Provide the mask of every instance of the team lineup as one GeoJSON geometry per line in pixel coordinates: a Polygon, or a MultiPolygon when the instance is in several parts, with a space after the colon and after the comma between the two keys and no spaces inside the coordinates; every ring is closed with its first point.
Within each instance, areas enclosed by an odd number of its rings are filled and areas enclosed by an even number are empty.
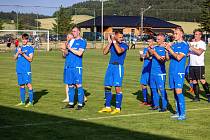
{"type": "MultiPolygon", "coordinates": [[[[194,30],[194,38],[191,43],[183,40],[184,33],[183,29],[179,27],[174,30],[174,41],[171,43],[166,43],[164,34],[158,34],[156,39],[157,45],[155,44],[155,40],[152,36],[147,40],[148,44],[140,54],[143,62],[142,72],[140,78],[140,84],[142,89],[143,101],[143,105],[151,106],[150,110],[155,111],[163,112],[167,111],[168,102],[166,88],[166,73],[168,77],[169,88],[174,91],[174,97],[176,108],[176,113],[171,116],[171,118],[179,120],[186,120],[185,101],[183,91],[183,87],[185,79],[189,82],[192,89],[195,95],[193,102],[199,102],[199,81],[202,85],[209,102],[210,102],[210,95],[208,83],[205,80],[205,71],[204,56],[206,48],[206,44],[201,39],[202,31],[198,30],[194,30]],[[168,73],[165,64],[166,61],[170,61],[168,73]],[[148,87],[151,91],[151,99],[148,99],[148,87]],[[187,59],[188,61],[187,68],[186,65],[187,59]]],[[[82,110],[87,100],[85,96],[82,81],[82,76],[83,70],[82,65],[83,53],[85,52],[87,43],[80,35],[80,30],[78,27],[74,27],[69,35],[67,35],[67,41],[61,48],[62,55],[65,59],[64,68],[64,73],[63,78],[66,85],[66,99],[62,102],[68,102],[68,104],[62,108],[73,109],[75,106],[75,100],[77,101],[77,105],[76,110],[82,110]],[[75,94],[78,93],[78,98],[75,99],[75,94]]],[[[108,44],[103,49],[103,54],[106,55],[110,53],[110,60],[104,78],[104,95],[105,101],[104,108],[98,111],[98,113],[106,113],[117,114],[122,111],[122,102],[123,96],[122,87],[122,83],[124,75],[124,62],[129,46],[124,42],[123,33],[115,31],[114,35],[108,36],[108,44]],[[111,108],[112,94],[111,90],[114,86],[116,93],[116,105],[114,109],[111,108]]],[[[22,46],[17,47],[15,53],[14,58],[16,61],[16,69],[18,84],[20,87],[20,96],[21,102],[15,106],[23,106],[28,107],[33,106],[33,92],[31,72],[31,63],[33,60],[34,50],[33,46],[27,45],[29,35],[23,33],[22,38],[22,46]],[[26,90],[25,89],[25,85],[28,87],[29,103],[26,104],[25,97],[26,90]]]]}

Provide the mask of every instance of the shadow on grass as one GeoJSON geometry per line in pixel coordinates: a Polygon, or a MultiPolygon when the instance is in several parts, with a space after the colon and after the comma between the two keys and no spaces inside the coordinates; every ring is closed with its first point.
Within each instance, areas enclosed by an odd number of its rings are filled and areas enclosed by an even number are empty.
{"type": "MultiPolygon", "coordinates": [[[[141,102],[143,102],[143,96],[142,96],[142,91],[141,90],[138,90],[137,92],[134,93],[131,93],[136,96],[136,99],[141,102]]],[[[174,114],[175,113],[175,111],[169,101],[168,101],[168,105],[167,108],[169,111],[174,114]]],[[[148,94],[148,99],[149,99],[149,102],[152,102],[151,100],[152,100],[151,94],[148,94]]],[[[162,104],[162,102],[161,102],[161,98],[160,98],[160,104],[162,104]]],[[[151,93],[151,91],[150,92],[151,93]]],[[[167,100],[168,100],[168,99],[167,100]]]]}
{"type": "MultiPolygon", "coordinates": [[[[131,140],[149,140],[153,139],[158,140],[175,140],[175,138],[168,137],[159,135],[155,135],[148,133],[133,131],[126,129],[116,127],[93,123],[88,121],[76,120],[68,118],[64,118],[56,116],[28,111],[0,106],[0,137],[1,140],[19,140],[28,139],[32,140],[36,139],[40,139],[60,140],[60,139],[65,140],[65,139],[72,140],[111,140],[109,139],[116,140],[128,139],[131,140]]],[[[105,119],[100,121],[106,121],[105,119]]]]}
{"type": "MultiPolygon", "coordinates": [[[[47,89],[42,89],[44,90],[36,91],[35,91],[33,95],[34,95],[34,100],[33,104],[36,105],[34,104],[38,103],[38,101],[42,98],[40,97],[44,96],[49,93],[47,89]]],[[[30,102],[29,101],[29,98],[27,98],[26,103],[30,102]]]]}

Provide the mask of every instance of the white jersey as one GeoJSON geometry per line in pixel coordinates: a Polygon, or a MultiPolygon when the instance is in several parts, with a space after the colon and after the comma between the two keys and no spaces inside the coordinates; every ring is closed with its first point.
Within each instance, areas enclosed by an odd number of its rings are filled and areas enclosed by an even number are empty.
{"type": "Polygon", "coordinates": [[[190,45],[195,48],[198,49],[200,48],[204,50],[202,54],[200,56],[191,51],[190,54],[190,66],[204,66],[204,56],[206,49],[206,45],[204,41],[201,40],[197,42],[190,42],[190,45]]]}
{"type": "Polygon", "coordinates": [[[69,44],[70,46],[71,48],[73,44],[75,39],[71,39],[69,44]]]}

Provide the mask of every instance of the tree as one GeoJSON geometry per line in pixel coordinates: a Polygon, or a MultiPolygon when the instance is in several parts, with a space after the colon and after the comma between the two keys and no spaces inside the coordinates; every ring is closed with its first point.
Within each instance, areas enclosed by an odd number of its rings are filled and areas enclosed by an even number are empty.
{"type": "Polygon", "coordinates": [[[3,30],[4,26],[3,28],[3,23],[1,19],[0,20],[0,30],[3,30]]]}
{"type": "Polygon", "coordinates": [[[210,32],[210,0],[207,0],[203,2],[202,7],[202,13],[200,21],[200,25],[203,30],[209,32],[210,32]]]}
{"type": "Polygon", "coordinates": [[[53,24],[53,29],[56,33],[61,34],[65,34],[69,33],[71,29],[74,25],[72,22],[72,16],[66,13],[66,11],[61,5],[60,9],[56,14],[56,20],[55,18],[56,24],[53,24]]]}

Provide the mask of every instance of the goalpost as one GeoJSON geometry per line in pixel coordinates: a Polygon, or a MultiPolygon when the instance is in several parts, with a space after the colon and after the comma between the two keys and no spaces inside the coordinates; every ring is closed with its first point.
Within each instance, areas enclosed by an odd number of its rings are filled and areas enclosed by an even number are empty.
{"type": "MultiPolygon", "coordinates": [[[[46,50],[49,51],[50,50],[49,41],[50,41],[49,38],[49,30],[0,30],[0,37],[2,34],[2,32],[4,32],[3,35],[7,34],[12,35],[17,37],[19,32],[24,33],[29,33],[29,35],[33,37],[36,36],[42,36],[39,34],[46,34],[46,38],[44,37],[46,40],[46,46],[47,44],[46,50]]],[[[41,41],[41,38],[40,39],[41,41]]]]}

